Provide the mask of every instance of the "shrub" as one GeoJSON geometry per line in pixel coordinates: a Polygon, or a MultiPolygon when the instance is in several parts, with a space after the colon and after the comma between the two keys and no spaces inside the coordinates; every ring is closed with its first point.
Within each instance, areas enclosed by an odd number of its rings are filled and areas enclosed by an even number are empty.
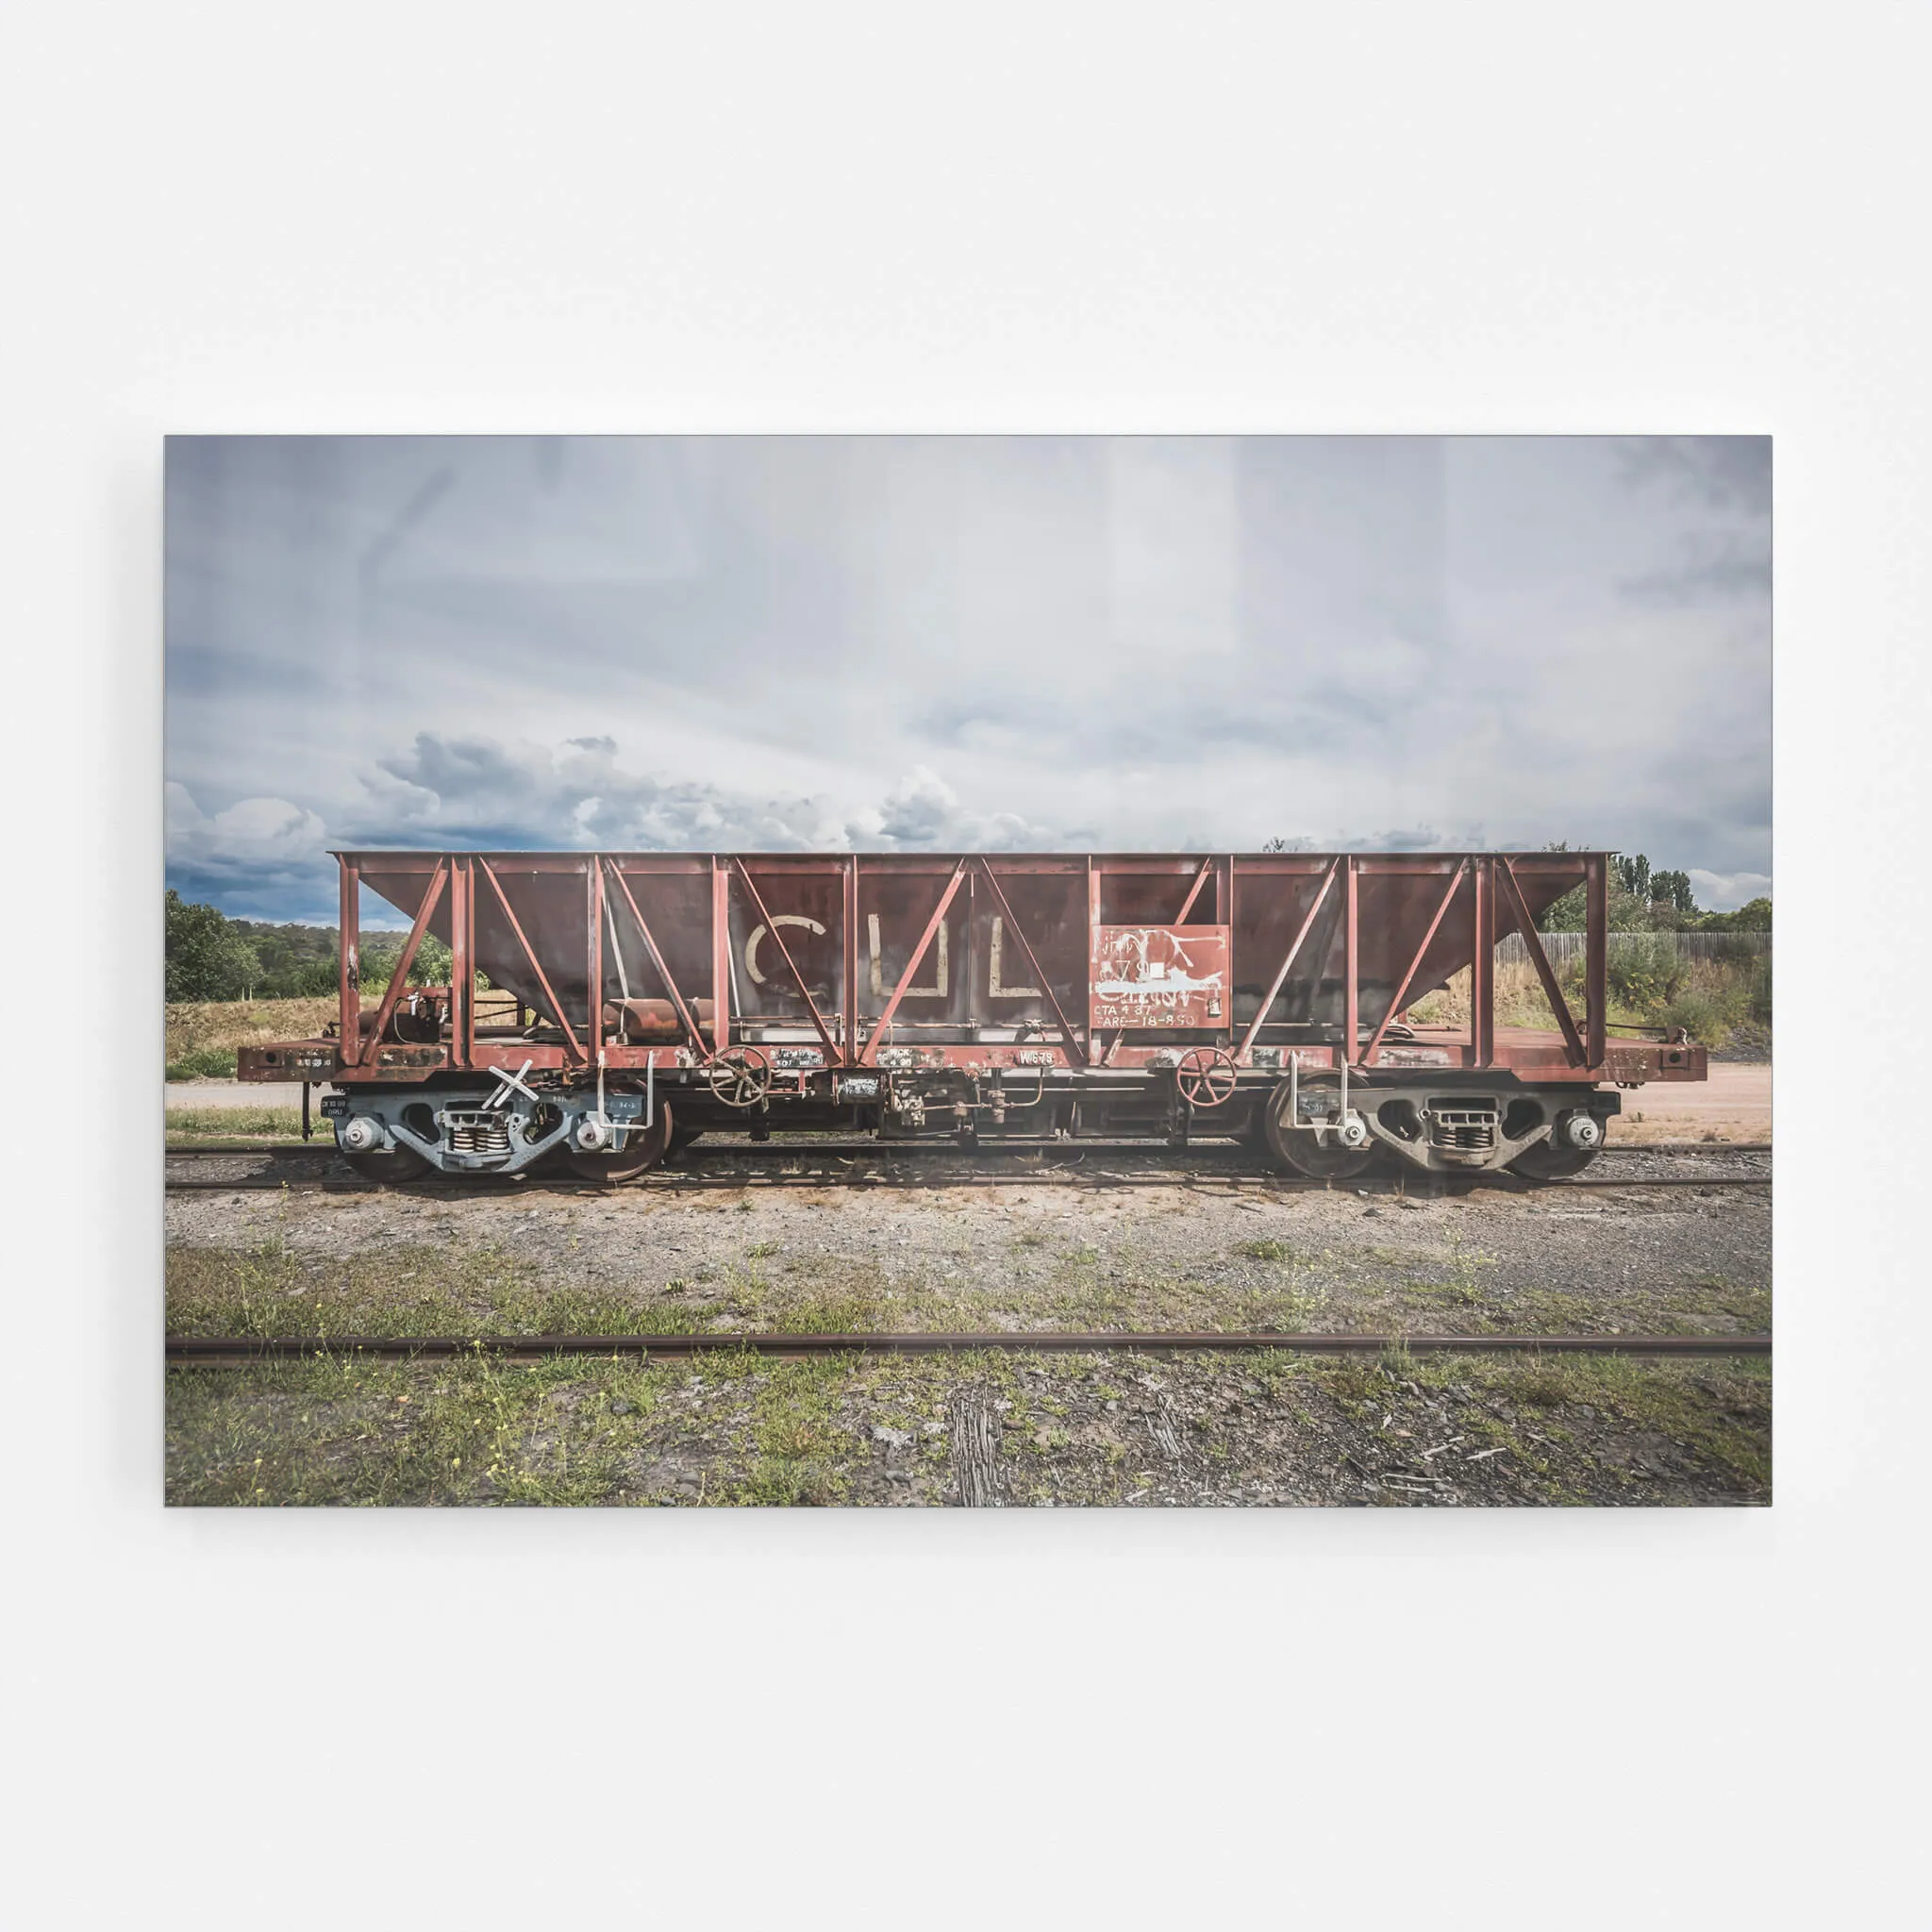
{"type": "Polygon", "coordinates": [[[1692,1041],[1708,1046],[1720,1045],[1729,1030],[1730,1023],[1719,999],[1706,990],[1691,988],[1681,992],[1664,1008],[1660,1023],[1670,1028],[1684,1028],[1692,1041]]]}
{"type": "Polygon", "coordinates": [[[213,1047],[204,1046],[192,1049],[165,1065],[165,1077],[172,1082],[198,1078],[234,1078],[237,1072],[237,1053],[232,1047],[213,1047]]]}
{"type": "Polygon", "coordinates": [[[1690,963],[1680,957],[1672,935],[1657,933],[1622,937],[1609,947],[1607,968],[1611,999],[1631,1010],[1647,1013],[1665,1008],[1683,989],[1690,974],[1690,963]]]}
{"type": "Polygon", "coordinates": [[[1693,1041],[1709,1046],[1723,1046],[1734,1028],[1750,1021],[1768,1025],[1771,1018],[1768,972],[1760,976],[1756,968],[1770,965],[1768,960],[1746,961],[1701,960],[1693,964],[1683,986],[1665,1007],[1659,1018],[1666,1026],[1686,1028],[1693,1041]],[[1763,994],[1761,1008],[1757,996],[1760,982],[1763,994]]]}

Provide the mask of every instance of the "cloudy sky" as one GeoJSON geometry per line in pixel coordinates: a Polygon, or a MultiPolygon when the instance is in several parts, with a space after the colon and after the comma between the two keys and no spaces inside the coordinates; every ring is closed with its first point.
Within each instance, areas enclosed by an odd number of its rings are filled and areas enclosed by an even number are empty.
{"type": "Polygon", "coordinates": [[[334,921],[332,845],[741,849],[1252,849],[1275,835],[1331,849],[1607,844],[1690,871],[1701,903],[1724,909],[1771,888],[1771,446],[1762,439],[904,438],[171,439],[166,470],[168,882],[239,917],[334,921]]]}

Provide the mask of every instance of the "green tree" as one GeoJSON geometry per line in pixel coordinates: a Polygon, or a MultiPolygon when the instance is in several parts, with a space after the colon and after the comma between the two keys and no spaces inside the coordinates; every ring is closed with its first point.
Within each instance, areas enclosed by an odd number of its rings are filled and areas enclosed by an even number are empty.
{"type": "MultiPolygon", "coordinates": [[[[380,938],[372,937],[361,948],[360,977],[363,991],[378,996],[388,987],[401,956],[404,939],[400,934],[380,938]]],[[[454,964],[451,948],[432,934],[425,932],[411,964],[406,984],[412,987],[449,985],[454,964]]]]}
{"type": "Polygon", "coordinates": [[[261,974],[260,962],[249,942],[232,928],[222,913],[212,906],[183,901],[175,889],[166,891],[164,921],[165,999],[170,1002],[212,1002],[249,998],[261,974]]]}
{"type": "MultiPolygon", "coordinates": [[[[1638,929],[1647,924],[1647,905],[1625,885],[1626,860],[1613,853],[1609,863],[1606,888],[1608,930],[1617,931],[1638,929]]],[[[1587,929],[1588,907],[1586,886],[1580,883],[1549,905],[1536,921],[1541,932],[1580,932],[1587,929]]],[[[1543,849],[1552,852],[1567,852],[1573,849],[1566,841],[1551,841],[1543,849]]],[[[1645,859],[1643,876],[1648,883],[1648,865],[1645,859]]]]}
{"type": "Polygon", "coordinates": [[[1653,874],[1650,882],[1650,896],[1653,904],[1667,904],[1679,915],[1693,915],[1697,911],[1688,873],[1678,870],[1653,874]]]}
{"type": "Polygon", "coordinates": [[[329,997],[337,992],[339,984],[337,962],[332,958],[310,958],[297,962],[264,984],[264,991],[276,997],[291,998],[329,997]]]}
{"type": "Polygon", "coordinates": [[[1772,899],[1761,895],[1733,912],[1706,915],[1700,922],[1701,929],[1718,931],[1769,932],[1773,930],[1772,916],[1772,899]]]}

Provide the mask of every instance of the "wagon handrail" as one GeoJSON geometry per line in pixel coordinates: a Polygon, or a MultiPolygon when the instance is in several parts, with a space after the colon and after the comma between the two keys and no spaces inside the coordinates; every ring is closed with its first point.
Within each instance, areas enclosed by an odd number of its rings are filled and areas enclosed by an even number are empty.
{"type": "MultiPolygon", "coordinates": [[[[886,1006],[874,1023],[873,1032],[858,1054],[856,1064],[874,1065],[876,1053],[898,1008],[937,933],[966,873],[968,858],[962,856],[955,866],[939,902],[886,1006]]],[[[848,972],[857,974],[857,959],[848,962],[848,972]]]]}
{"type": "Polygon", "coordinates": [[[1566,1054],[1572,1064],[1580,1068],[1588,1066],[1588,1055],[1531,918],[1509,858],[1501,855],[1502,879],[1524,942],[1564,1038],[1566,1054]]]}
{"type": "Polygon", "coordinates": [[[1391,1024],[1402,1008],[1404,999],[1461,884],[1468,867],[1468,860],[1459,860],[1450,875],[1448,886],[1425,933],[1358,1062],[1363,1067],[1370,1066],[1391,1024]]]}
{"type": "Polygon", "coordinates": [[[1031,974],[1048,1003],[1070,1056],[1076,1057],[1082,1066],[1091,1065],[1091,1056],[1088,1044],[1077,1040],[1053,990],[1052,981],[1041,966],[1023,927],[1019,924],[988,858],[980,857],[979,864],[998,903],[1005,924],[1018,939],[1031,974]]]}
{"type": "Polygon", "coordinates": [[[391,1021],[429,922],[440,900],[447,878],[447,859],[440,856],[407,939],[378,1008],[371,1036],[372,1041],[379,1041],[391,1021]]]}
{"type": "MultiPolygon", "coordinates": [[[[481,866],[502,907],[513,934],[537,977],[538,982],[565,1038],[568,1049],[574,1057],[588,1063],[588,1057],[570,1024],[562,1004],[550,983],[533,948],[530,944],[504,890],[487,858],[477,854],[474,862],[481,866]]],[[[601,998],[601,989],[591,989],[592,996],[601,998]]]]}
{"type": "Polygon", "coordinates": [[[694,1016],[688,1008],[620,867],[614,859],[607,858],[603,861],[615,880],[643,940],[651,959],[689,1036],[693,1050],[702,1056],[707,1050],[694,1016]]]}
{"type": "Polygon", "coordinates": [[[1282,960],[1267,992],[1234,1055],[1238,1064],[1246,1061],[1256,1040],[1334,883],[1342,860],[1340,855],[1330,860],[1324,874],[1321,885],[1287,954],[1282,960]]]}
{"type": "Polygon", "coordinates": [[[770,934],[807,1007],[813,1024],[822,1041],[828,1062],[840,1058],[833,1037],[809,991],[802,973],[794,961],[778,927],[768,911],[747,867],[741,858],[732,861],[750,896],[760,920],[770,934]]]}

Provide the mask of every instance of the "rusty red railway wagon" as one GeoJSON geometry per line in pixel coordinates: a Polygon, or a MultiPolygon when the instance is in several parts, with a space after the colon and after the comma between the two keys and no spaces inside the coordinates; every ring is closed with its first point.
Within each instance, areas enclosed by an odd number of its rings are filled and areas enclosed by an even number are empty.
{"type": "Polygon", "coordinates": [[[793,855],[390,851],[341,853],[340,1018],[323,1037],[242,1049],[242,1079],[330,1085],[321,1108],[348,1160],[381,1179],[567,1165],[583,1175],[627,1179],[705,1131],[863,1131],[886,1139],[1246,1138],[1301,1174],[1341,1179],[1383,1159],[1437,1172],[1505,1168],[1543,1179],[1576,1174],[1598,1152],[1626,1086],[1707,1076],[1703,1047],[1607,1023],[1607,854],[793,855]],[[1556,1024],[1546,1031],[1498,1028],[1494,1015],[1494,949],[1519,932],[1556,1024]],[[362,983],[358,914],[364,888],[413,921],[387,986],[362,983]],[[1581,983],[1561,984],[1536,932],[1539,914],[1581,884],[1588,940],[1581,983]],[[1458,1028],[1411,1023],[1408,1008],[1467,970],[1471,1021],[1458,1028]],[[452,949],[449,986],[408,985],[425,934],[452,949]]]}

